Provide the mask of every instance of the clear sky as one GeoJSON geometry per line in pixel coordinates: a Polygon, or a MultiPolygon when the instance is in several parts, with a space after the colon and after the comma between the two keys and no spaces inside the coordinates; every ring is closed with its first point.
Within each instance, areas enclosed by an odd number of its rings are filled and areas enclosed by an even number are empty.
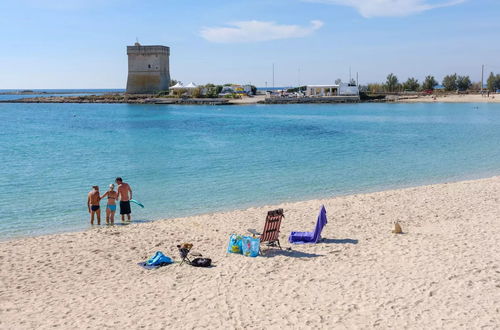
{"type": "Polygon", "coordinates": [[[339,78],[347,82],[351,66],[353,78],[358,71],[360,84],[385,80],[387,74],[393,72],[403,81],[411,75],[421,80],[430,73],[440,80],[448,73],[469,74],[474,82],[480,80],[481,64],[486,64],[486,71],[500,72],[500,0],[197,0],[0,0],[0,89],[41,88],[125,88],[127,73],[126,45],[131,45],[138,39],[141,44],[159,44],[171,47],[170,66],[172,77],[185,83],[251,83],[258,86],[272,85],[272,63],[275,63],[275,86],[330,83],[339,78]]]}

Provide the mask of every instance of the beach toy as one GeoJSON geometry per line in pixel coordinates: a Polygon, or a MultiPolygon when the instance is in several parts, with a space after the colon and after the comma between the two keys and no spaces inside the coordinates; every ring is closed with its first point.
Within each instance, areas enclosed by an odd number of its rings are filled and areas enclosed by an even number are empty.
{"type": "Polygon", "coordinates": [[[395,229],[391,232],[397,234],[402,234],[403,232],[401,227],[399,223],[397,222],[395,222],[395,229]]]}
{"type": "Polygon", "coordinates": [[[131,199],[130,202],[134,203],[141,207],[142,208],[144,208],[144,205],[138,201],[134,199],[131,199]]]}

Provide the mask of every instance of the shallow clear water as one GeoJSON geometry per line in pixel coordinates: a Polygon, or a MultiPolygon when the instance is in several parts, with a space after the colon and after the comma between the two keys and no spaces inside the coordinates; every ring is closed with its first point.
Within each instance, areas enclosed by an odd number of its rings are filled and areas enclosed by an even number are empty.
{"type": "Polygon", "coordinates": [[[188,215],[265,204],[423,184],[500,174],[500,104],[362,104],[326,105],[180,106],[104,104],[0,104],[0,238],[31,235],[87,228],[86,193],[97,183],[103,191],[119,175],[133,187],[134,197],[145,204],[145,209],[133,208],[133,215],[136,219],[145,220],[188,215]]]}

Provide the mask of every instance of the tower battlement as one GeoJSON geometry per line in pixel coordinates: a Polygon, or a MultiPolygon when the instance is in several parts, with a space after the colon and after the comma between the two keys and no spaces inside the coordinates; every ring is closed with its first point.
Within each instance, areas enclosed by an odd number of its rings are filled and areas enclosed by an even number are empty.
{"type": "Polygon", "coordinates": [[[153,94],[163,91],[167,91],[170,83],[169,64],[170,47],[158,45],[144,46],[137,43],[133,46],[127,46],[128,64],[128,75],[126,92],[130,94],[153,94]]]}
{"type": "Polygon", "coordinates": [[[127,55],[132,55],[130,54],[139,55],[159,55],[163,54],[169,56],[170,54],[170,48],[166,46],[157,45],[145,46],[139,45],[135,45],[133,46],[127,46],[127,55]]]}

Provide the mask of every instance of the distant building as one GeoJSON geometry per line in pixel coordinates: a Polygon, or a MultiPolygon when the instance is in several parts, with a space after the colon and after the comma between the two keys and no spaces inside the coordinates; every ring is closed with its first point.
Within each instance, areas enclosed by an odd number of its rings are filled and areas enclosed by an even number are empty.
{"type": "Polygon", "coordinates": [[[358,86],[350,85],[346,83],[339,83],[341,84],[323,85],[306,85],[306,96],[317,97],[345,96],[359,96],[359,90],[358,86]]]}
{"type": "Polygon", "coordinates": [[[168,90],[170,82],[169,65],[169,57],[170,51],[169,47],[163,46],[143,46],[136,42],[134,46],[127,46],[128,64],[128,75],[126,92],[130,94],[152,94],[168,90]]]}

